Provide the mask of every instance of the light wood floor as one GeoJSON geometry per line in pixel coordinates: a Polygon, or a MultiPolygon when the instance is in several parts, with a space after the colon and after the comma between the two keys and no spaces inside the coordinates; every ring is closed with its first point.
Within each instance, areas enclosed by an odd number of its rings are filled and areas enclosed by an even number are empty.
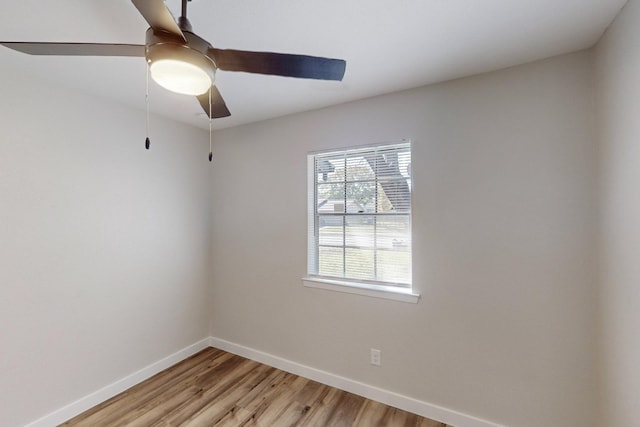
{"type": "Polygon", "coordinates": [[[214,348],[208,348],[66,422],[62,426],[94,427],[103,426],[265,426],[372,426],[451,427],[443,424],[345,392],[214,348]]]}

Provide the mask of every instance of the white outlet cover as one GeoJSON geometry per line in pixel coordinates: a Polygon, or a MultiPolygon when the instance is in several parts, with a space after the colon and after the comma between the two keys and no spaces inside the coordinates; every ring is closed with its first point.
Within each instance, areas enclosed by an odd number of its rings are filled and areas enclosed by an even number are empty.
{"type": "Polygon", "coordinates": [[[370,357],[370,363],[375,366],[381,366],[381,351],[377,349],[372,348],[371,350],[370,357]]]}

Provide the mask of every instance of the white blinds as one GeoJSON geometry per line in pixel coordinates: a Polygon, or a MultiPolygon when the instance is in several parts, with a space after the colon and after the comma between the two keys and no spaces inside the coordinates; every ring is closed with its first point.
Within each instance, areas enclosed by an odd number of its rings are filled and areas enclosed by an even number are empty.
{"type": "Polygon", "coordinates": [[[383,145],[313,154],[309,155],[309,197],[308,201],[309,219],[309,251],[308,274],[390,285],[411,286],[411,148],[409,142],[397,144],[383,145]]]}

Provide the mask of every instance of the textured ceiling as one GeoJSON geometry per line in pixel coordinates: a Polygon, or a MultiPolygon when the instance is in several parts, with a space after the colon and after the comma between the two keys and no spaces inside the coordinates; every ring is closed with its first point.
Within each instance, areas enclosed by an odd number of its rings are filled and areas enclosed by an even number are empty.
{"type": "MultiPolygon", "coordinates": [[[[223,128],[489,71],[591,47],[597,41],[624,4],[626,0],[356,0],[244,0],[195,0],[189,3],[189,17],[196,32],[216,47],[303,54],[341,58],[347,60],[347,70],[343,82],[327,82],[219,71],[216,77],[218,86],[233,116],[214,120],[214,128],[223,128]]],[[[0,2],[0,41],[110,42],[143,44],[147,24],[128,0],[17,0],[0,2]]],[[[144,109],[145,63],[142,58],[38,57],[21,54],[0,46],[0,64],[12,66],[49,82],[144,109]]],[[[152,84],[150,92],[151,108],[155,113],[208,129],[208,121],[195,98],[171,93],[152,84]]],[[[180,0],[169,0],[165,3],[178,17],[180,9],[180,0]]]]}

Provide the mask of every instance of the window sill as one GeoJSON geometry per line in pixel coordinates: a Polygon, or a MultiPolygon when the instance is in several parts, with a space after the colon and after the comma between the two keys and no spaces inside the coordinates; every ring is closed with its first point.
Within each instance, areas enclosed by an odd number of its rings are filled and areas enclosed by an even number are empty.
{"type": "Polygon", "coordinates": [[[339,292],[361,295],[378,298],[393,300],[408,303],[418,303],[421,295],[413,293],[411,289],[403,288],[397,288],[392,286],[374,285],[339,280],[329,279],[318,277],[303,277],[302,279],[305,287],[321,289],[339,292]]]}

